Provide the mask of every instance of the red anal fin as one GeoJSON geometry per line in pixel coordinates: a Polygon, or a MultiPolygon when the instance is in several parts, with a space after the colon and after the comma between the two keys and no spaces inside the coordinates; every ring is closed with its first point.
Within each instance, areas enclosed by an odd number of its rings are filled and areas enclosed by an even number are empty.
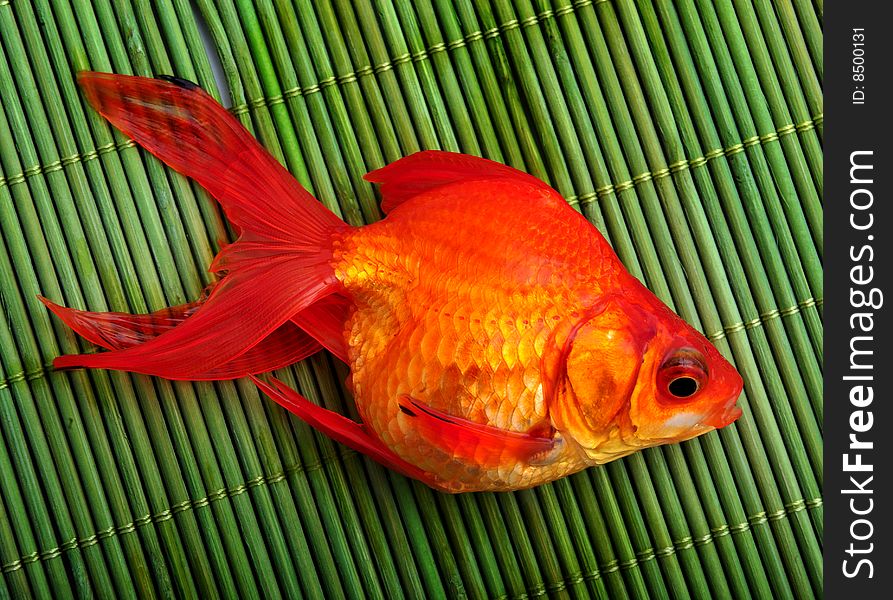
{"type": "Polygon", "coordinates": [[[435,484],[432,476],[416,466],[409,463],[395,454],[378,439],[369,433],[363,425],[334,412],[314,404],[274,377],[271,385],[253,376],[251,378],[259,388],[275,401],[311,426],[335,440],[369,457],[383,465],[409,477],[420,480],[430,485],[435,484]]]}
{"type": "Polygon", "coordinates": [[[400,407],[404,413],[414,418],[417,425],[417,431],[431,444],[438,447],[459,460],[490,468],[517,462],[529,463],[538,456],[546,455],[555,448],[555,438],[506,430],[478,423],[448,414],[423,404],[408,396],[403,398],[400,407]]]}
{"type": "Polygon", "coordinates": [[[503,164],[479,157],[443,151],[428,150],[413,154],[367,174],[363,177],[368,181],[381,184],[381,191],[383,198],[382,209],[386,214],[407,200],[424,192],[455,182],[469,180],[500,179],[514,179],[552,190],[545,183],[533,176],[503,164]]]}

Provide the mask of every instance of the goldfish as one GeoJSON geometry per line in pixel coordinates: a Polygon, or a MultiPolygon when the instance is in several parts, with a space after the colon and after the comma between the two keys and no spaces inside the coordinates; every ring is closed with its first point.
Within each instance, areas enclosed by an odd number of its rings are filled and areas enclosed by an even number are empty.
{"type": "Polygon", "coordinates": [[[198,85],[175,77],[147,78],[82,71],[77,77],[88,102],[116,127],[175,170],[198,181],[219,203],[239,238],[219,251],[209,269],[222,277],[197,301],[142,315],[74,310],[41,298],[52,311],[82,337],[109,351],[56,357],[54,367],[118,369],[176,380],[214,380],[250,377],[263,392],[315,428],[388,467],[444,492],[517,490],[539,485],[652,446],[683,441],[730,424],[743,413],[736,403],[744,385],[737,371],[702,334],[682,320],[627,270],[599,231],[547,184],[529,174],[483,158],[440,151],[420,151],[367,174],[365,179],[380,186],[384,219],[364,226],[350,226],[310,195],[238,121],[198,85]],[[351,367],[348,381],[361,422],[321,407],[266,373],[302,360],[324,348],[351,367]]]}

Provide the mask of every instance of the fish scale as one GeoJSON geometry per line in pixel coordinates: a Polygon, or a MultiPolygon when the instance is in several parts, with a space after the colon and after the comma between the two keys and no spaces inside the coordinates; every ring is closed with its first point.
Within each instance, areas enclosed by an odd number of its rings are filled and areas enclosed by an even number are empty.
{"type": "MultiPolygon", "coordinates": [[[[599,261],[593,266],[591,244],[579,244],[579,253],[559,256],[566,240],[583,237],[578,231],[543,228],[538,191],[524,183],[483,181],[478,187],[445,188],[392,211],[388,220],[349,232],[335,247],[336,272],[357,306],[348,324],[352,384],[361,418],[400,456],[433,472],[450,471],[443,478],[456,480],[464,473],[476,479],[481,475],[445,451],[433,447],[415,431],[412,418],[400,410],[399,399],[407,395],[443,412],[507,431],[524,432],[549,426],[540,363],[558,325],[605,284],[597,282],[599,261]],[[443,227],[449,214],[475,214],[457,230],[443,227]],[[511,213],[501,235],[492,233],[491,219],[511,213]],[[584,268],[592,279],[566,276],[584,268]]],[[[511,471],[506,485],[530,484],[563,475],[562,471],[582,468],[581,457],[511,471]]]]}

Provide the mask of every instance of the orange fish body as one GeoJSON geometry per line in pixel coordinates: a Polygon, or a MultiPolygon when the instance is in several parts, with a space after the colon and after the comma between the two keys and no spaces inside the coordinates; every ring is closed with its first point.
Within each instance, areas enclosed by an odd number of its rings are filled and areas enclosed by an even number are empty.
{"type": "Polygon", "coordinates": [[[730,423],[741,414],[734,405],[741,390],[741,377],[704,337],[681,320],[625,270],[600,233],[546,184],[514,169],[474,157],[441,152],[420,152],[369,174],[366,179],[382,184],[386,219],[364,227],[347,227],[304,192],[228,114],[193,84],[84,73],[79,77],[89,99],[108,119],[175,168],[195,178],[221,201],[229,218],[242,230],[241,238],[217,257],[213,269],[228,271],[206,300],[152,315],[82,312],[46,303],[79,333],[113,352],[59,358],[56,365],[126,369],[177,379],[223,379],[262,373],[301,359],[325,346],[352,367],[350,379],[362,425],[322,409],[276,381],[254,380],[266,393],[312,425],[390,467],[445,491],[508,490],[534,486],[657,444],[681,441],[730,423]],[[269,191],[282,205],[258,197],[251,175],[274,181],[269,191]],[[226,322],[240,305],[253,307],[243,324],[226,322]]]}

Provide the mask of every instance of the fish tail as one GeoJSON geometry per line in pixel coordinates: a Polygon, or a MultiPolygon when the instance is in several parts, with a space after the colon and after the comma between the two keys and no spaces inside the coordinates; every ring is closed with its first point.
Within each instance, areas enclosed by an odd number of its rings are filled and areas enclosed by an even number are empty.
{"type": "MultiPolygon", "coordinates": [[[[121,350],[141,345],[179,326],[200,308],[204,300],[167,308],[148,314],[132,314],[117,312],[98,312],[84,311],[63,307],[39,296],[40,300],[69,327],[84,338],[98,346],[111,350],[121,350]]],[[[248,374],[262,373],[284,367],[308,357],[321,349],[320,343],[297,326],[294,322],[288,321],[243,354],[217,367],[204,372],[196,370],[189,374],[189,380],[216,380],[242,377],[248,374]]],[[[82,366],[80,357],[70,356],[57,358],[56,367],[82,366]]]]}
{"type": "Polygon", "coordinates": [[[61,319],[87,338],[112,350],[108,352],[58,357],[53,363],[58,368],[83,367],[117,369],[176,379],[224,379],[267,371],[303,358],[328,344],[338,353],[345,349],[332,334],[340,325],[331,322],[345,316],[344,301],[332,299],[341,289],[332,265],[334,238],[349,226],[315,199],[265,150],[235,118],[197,85],[175,78],[154,79],[82,71],[77,78],[87,99],[106,119],[172,168],[196,181],[209,191],[241,234],[238,240],[222,249],[210,267],[214,272],[226,272],[204,301],[167,310],[177,318],[164,320],[150,315],[107,316],[111,313],[89,313],[47,304],[61,319]],[[300,330],[298,323],[308,327],[319,325],[320,335],[300,330]]]}

